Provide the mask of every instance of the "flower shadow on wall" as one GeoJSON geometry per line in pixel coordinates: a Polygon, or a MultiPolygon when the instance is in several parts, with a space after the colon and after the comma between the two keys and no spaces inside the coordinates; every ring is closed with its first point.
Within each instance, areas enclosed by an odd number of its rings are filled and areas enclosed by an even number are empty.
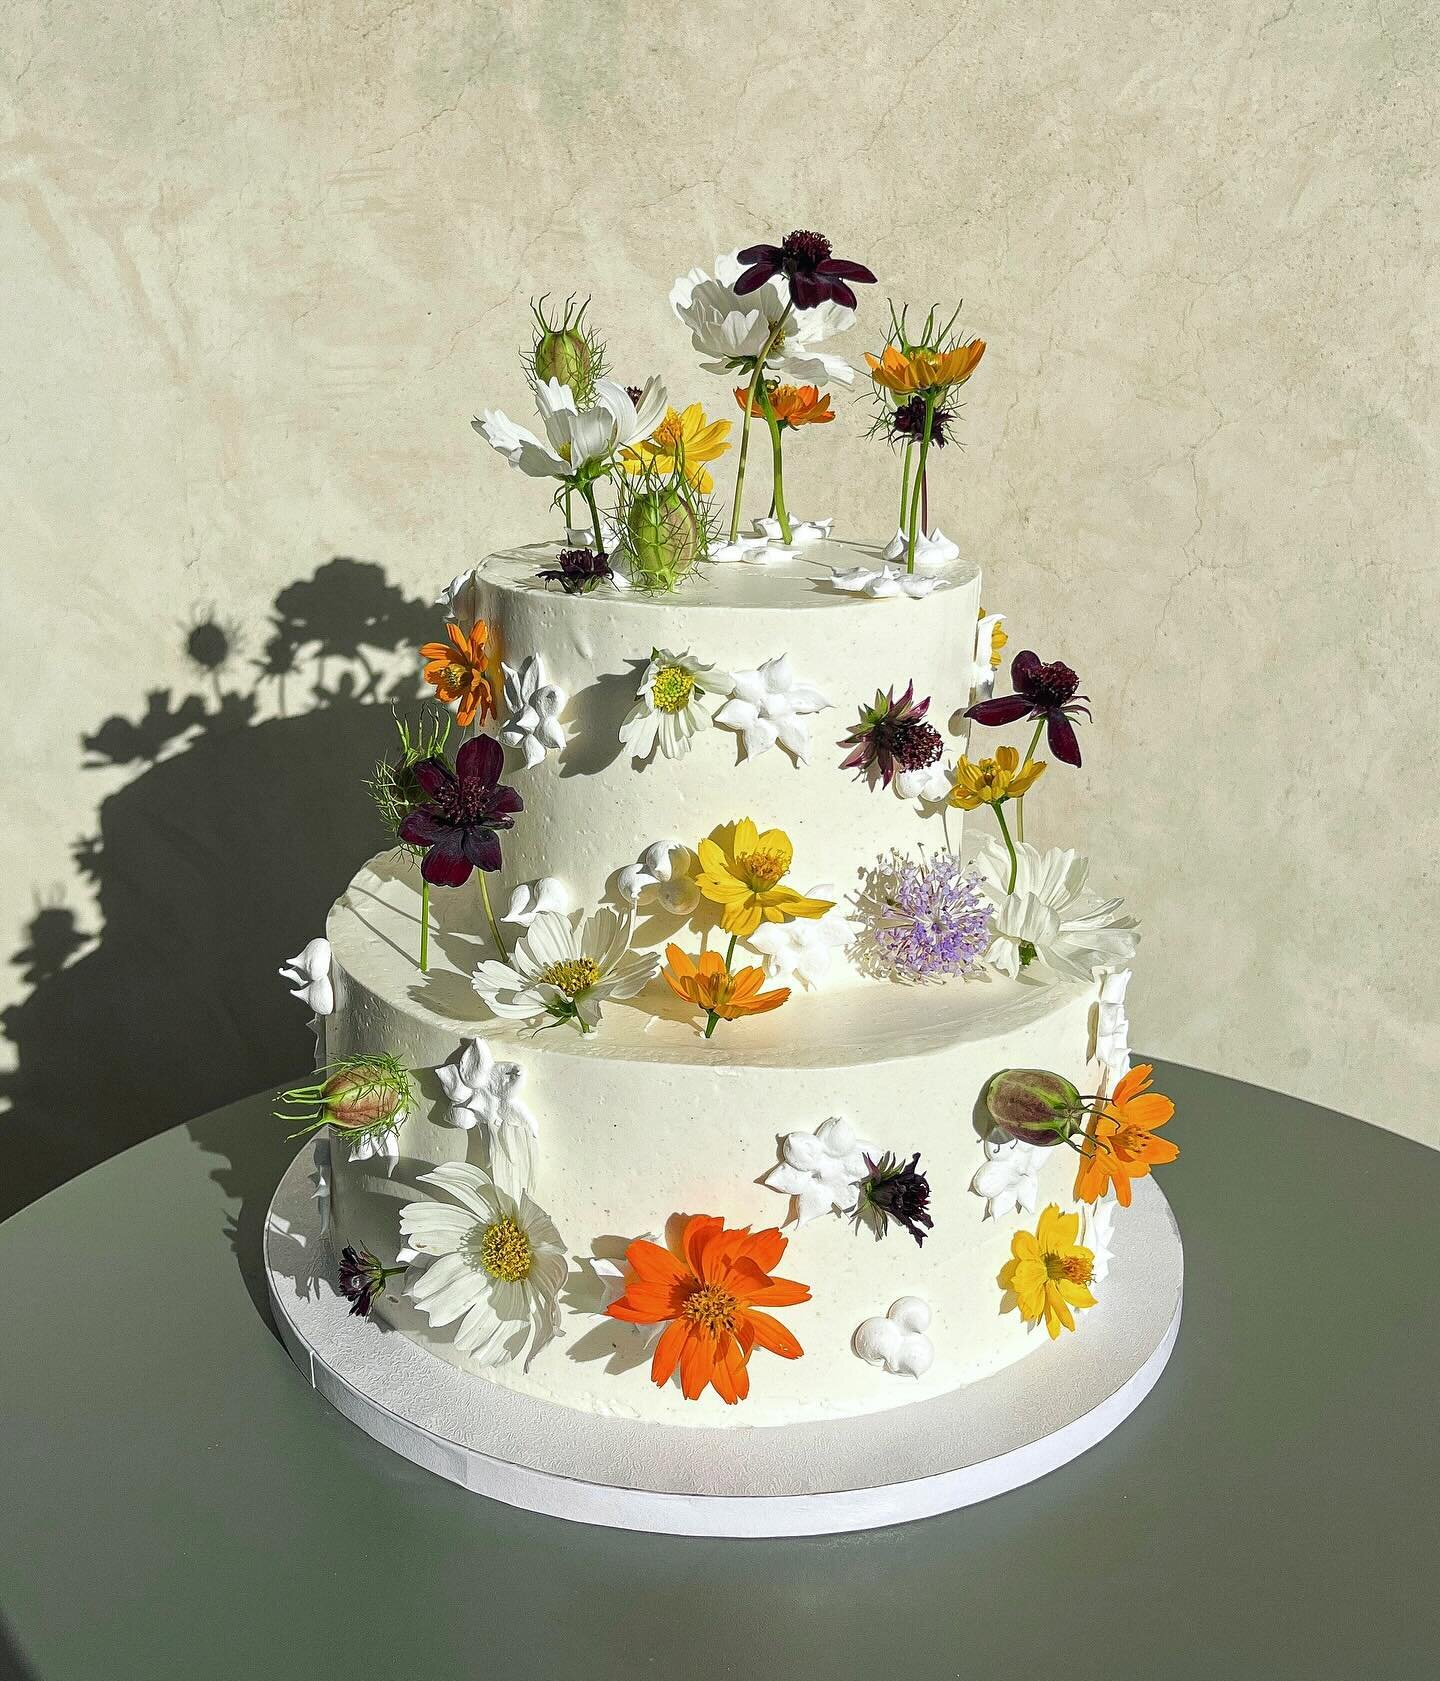
{"type": "MultiPolygon", "coordinates": [[[[136,717],[110,716],[82,735],[83,766],[126,778],[100,805],[98,831],[75,847],[76,861],[95,898],[83,914],[56,902],[37,907],[12,962],[29,991],[0,1018],[18,1065],[0,1076],[5,1173],[0,1179],[0,1218],[136,1142],[311,1066],[312,1046],[299,1015],[274,976],[278,960],[304,945],[359,863],[385,845],[364,780],[390,735],[389,706],[418,697],[412,650],[433,631],[435,607],[390,582],[379,564],[337,557],[279,591],[263,626],[233,626],[204,614],[179,629],[196,676],[191,693],[154,690],[136,717]]],[[[276,1176],[290,1146],[253,1163],[257,1196],[276,1176]]],[[[35,873],[43,881],[55,869],[37,856],[35,873]]],[[[248,1185],[224,1183],[251,1204],[248,1185]]]]}

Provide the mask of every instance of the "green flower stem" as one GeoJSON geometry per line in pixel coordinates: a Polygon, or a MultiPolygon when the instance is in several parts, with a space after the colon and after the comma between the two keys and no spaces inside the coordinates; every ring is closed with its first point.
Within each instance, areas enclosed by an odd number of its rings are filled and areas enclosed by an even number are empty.
{"type": "Polygon", "coordinates": [[[492,937],[503,961],[508,965],[510,961],[510,953],[501,933],[491,905],[486,871],[481,870],[476,872],[479,877],[483,904],[492,937]]]}
{"type": "Polygon", "coordinates": [[[907,529],[907,512],[908,508],[913,445],[908,439],[903,448],[903,465],[898,528],[902,532],[907,529]]]}
{"type": "Polygon", "coordinates": [[[1013,893],[1018,875],[1018,857],[1002,809],[1004,800],[994,802],[992,807],[1010,858],[1010,875],[1006,890],[1007,894],[1013,893]]]}
{"type": "MultiPolygon", "coordinates": [[[[1025,765],[1031,762],[1046,720],[1042,717],[1037,723],[1021,764],[1022,772],[1025,765]]],[[[1016,797],[1016,838],[1023,842],[1024,838],[1024,794],[1016,797]]]]}
{"type": "MultiPolygon", "coordinates": [[[[712,1035],[721,1018],[716,1011],[712,1010],[708,1013],[707,1023],[704,1032],[704,1038],[709,1039],[712,1035]]],[[[728,974],[730,970],[737,942],[738,935],[731,935],[725,959],[725,968],[728,974]]]]}
{"type": "Polygon", "coordinates": [[[788,544],[792,541],[792,530],[785,504],[783,485],[782,446],[782,428],[777,418],[768,392],[762,382],[758,395],[764,417],[771,434],[773,470],[773,484],[772,505],[774,513],[780,524],[782,541],[788,544]]]}
{"type": "Polygon", "coordinates": [[[913,574],[915,567],[915,556],[921,512],[921,494],[925,479],[932,421],[939,394],[938,390],[933,389],[926,392],[924,419],[914,485],[912,490],[907,550],[907,573],[913,574]]]}
{"type": "Polygon", "coordinates": [[[430,882],[422,876],[420,926],[419,965],[420,973],[428,973],[428,953],[430,894],[430,882]]]}
{"type": "Polygon", "coordinates": [[[581,489],[591,516],[594,533],[597,556],[601,559],[606,558],[601,521],[594,493],[593,483],[587,480],[582,484],[581,489]]]}
{"type": "Polygon", "coordinates": [[[737,478],[728,539],[732,544],[737,541],[748,447],[749,430],[757,391],[763,381],[766,359],[783,335],[783,331],[793,306],[787,303],[786,307],[760,353],[756,358],[742,419],[742,431],[737,463],[737,478]]]}
{"type": "Polygon", "coordinates": [[[567,535],[572,523],[572,502],[573,492],[570,486],[566,485],[563,491],[563,516],[567,530],[567,535]]]}

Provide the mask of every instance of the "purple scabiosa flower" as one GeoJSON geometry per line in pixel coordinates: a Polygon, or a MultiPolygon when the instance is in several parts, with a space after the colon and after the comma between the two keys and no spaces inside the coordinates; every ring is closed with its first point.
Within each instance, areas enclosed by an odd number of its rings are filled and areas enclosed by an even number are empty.
{"type": "Polygon", "coordinates": [[[833,257],[830,241],[822,234],[798,229],[786,235],[780,245],[756,244],[739,251],[737,260],[746,267],[733,288],[738,297],[757,290],[775,275],[785,275],[795,307],[808,309],[830,300],[853,309],[858,303],[850,283],[875,284],[876,277],[870,269],[858,263],[833,257]]]}
{"type": "Polygon", "coordinates": [[[590,548],[560,550],[553,566],[541,569],[537,575],[540,580],[549,583],[559,583],[566,594],[571,595],[590,592],[600,584],[613,580],[613,570],[607,558],[596,555],[590,548]]]}
{"type": "Polygon", "coordinates": [[[967,975],[975,971],[991,940],[991,908],[982,893],[978,877],[949,852],[914,859],[895,850],[870,870],[855,902],[859,927],[855,955],[862,967],[879,978],[903,982],[921,982],[967,975]]]}
{"type": "Polygon", "coordinates": [[[514,815],[524,808],[520,794],[498,781],[503,765],[503,749],[497,740],[483,735],[469,738],[457,752],[453,772],[442,758],[427,759],[414,767],[413,775],[429,799],[409,813],[398,832],[401,841],[425,850],[421,868],[424,879],[434,885],[457,886],[466,882],[474,869],[497,871],[502,864],[498,831],[514,827],[514,815]]]}
{"type": "Polygon", "coordinates": [[[887,1151],[878,1162],[866,1154],[867,1177],[859,1183],[855,1221],[869,1226],[878,1240],[885,1236],[892,1221],[901,1226],[922,1246],[927,1231],[933,1229],[934,1221],[928,1210],[930,1190],[926,1173],[919,1168],[919,1152],[914,1153],[908,1163],[887,1151]]]}
{"type": "MultiPolygon", "coordinates": [[[[888,414],[888,423],[892,438],[909,442],[919,441],[924,433],[927,398],[917,394],[901,404],[888,414]]],[[[949,428],[954,423],[955,411],[951,408],[936,404],[930,418],[930,444],[936,447],[943,447],[949,442],[949,428]]]]}
{"type": "Polygon", "coordinates": [[[350,1311],[351,1316],[368,1317],[376,1297],[382,1294],[386,1278],[404,1273],[407,1269],[402,1266],[387,1268],[363,1245],[358,1249],[348,1245],[343,1249],[339,1270],[339,1286],[342,1293],[352,1304],[350,1311]]]}
{"type": "Polygon", "coordinates": [[[914,701],[912,680],[897,701],[893,690],[877,692],[873,704],[861,709],[859,720],[839,745],[850,749],[840,767],[857,769],[857,777],[889,787],[897,771],[916,771],[938,762],[944,749],[940,733],[924,719],[931,700],[914,701]]]}
{"type": "Polygon", "coordinates": [[[1036,653],[1026,649],[1015,656],[1010,669],[1014,694],[983,701],[969,707],[964,715],[986,726],[1002,726],[1026,718],[1046,720],[1048,747],[1056,759],[1075,767],[1081,766],[1081,754],[1071,718],[1080,715],[1090,718],[1087,696],[1076,694],[1079,680],[1075,672],[1062,662],[1042,663],[1036,653]]]}

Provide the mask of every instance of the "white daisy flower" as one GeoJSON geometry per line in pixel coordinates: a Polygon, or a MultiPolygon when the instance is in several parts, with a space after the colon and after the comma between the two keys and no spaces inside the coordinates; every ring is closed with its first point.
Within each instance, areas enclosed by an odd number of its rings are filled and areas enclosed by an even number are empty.
{"type": "Polygon", "coordinates": [[[654,904],[673,915],[689,915],[699,903],[700,893],[694,879],[698,864],[697,854],[679,840],[661,840],[646,848],[634,864],[623,868],[616,877],[616,889],[628,904],[639,907],[654,904]]]}
{"type": "Polygon", "coordinates": [[[410,1249],[431,1263],[405,1283],[405,1292],[436,1328],[458,1323],[453,1344],[479,1366],[506,1364],[525,1352],[525,1366],[559,1332],[559,1294],[569,1271],[563,1241],[548,1215],[524,1193],[515,1198],[499,1188],[486,1173],[466,1163],[447,1163],[420,1178],[446,1192],[455,1202],[422,1197],[400,1209],[400,1229],[410,1249]]]}
{"type": "Polygon", "coordinates": [[[810,747],[809,725],[803,720],[833,704],[817,689],[797,677],[787,655],[782,654],[763,663],[758,669],[734,674],[730,697],[715,715],[714,723],[741,733],[747,758],[754,758],[778,744],[799,763],[808,763],[810,747]]]}
{"type": "Polygon", "coordinates": [[[583,1035],[597,1028],[605,1000],[633,998],[658,972],[661,961],[659,953],[637,953],[630,949],[631,923],[613,910],[603,907],[578,926],[573,918],[549,912],[538,914],[525,936],[518,941],[508,962],[492,959],[478,965],[472,983],[494,1015],[508,1019],[572,1021],[583,1035]]]}
{"type": "Polygon", "coordinates": [[[819,883],[807,890],[808,898],[832,901],[832,909],[818,918],[799,918],[783,923],[762,923],[747,939],[747,943],[763,956],[765,973],[770,979],[787,984],[797,981],[807,990],[815,989],[829,973],[835,952],[843,948],[850,940],[853,930],[840,901],[842,896],[831,883],[819,883]]]}
{"type": "Polygon", "coordinates": [[[1034,965],[1066,980],[1089,981],[1100,970],[1122,967],[1133,957],[1138,941],[1135,918],[1118,914],[1121,899],[1102,900],[1086,890],[1089,861],[1069,849],[1051,849],[1043,853],[1027,843],[1016,842],[1018,867],[1013,891],[1006,892],[1010,871],[1009,855],[999,840],[987,836],[974,860],[982,894],[992,908],[992,940],[985,957],[986,965],[1012,978],[1023,974],[1036,978],[1034,965]]]}
{"type": "Polygon", "coordinates": [[[558,685],[547,681],[541,657],[533,654],[524,659],[518,669],[502,661],[503,689],[506,716],[499,728],[500,738],[506,745],[523,753],[526,767],[533,768],[542,762],[547,753],[564,749],[566,738],[559,716],[569,696],[558,685]]]}
{"type": "Polygon", "coordinates": [[[291,995],[303,1001],[318,1018],[333,1013],[335,1003],[333,983],[331,979],[332,949],[327,939],[318,937],[308,942],[302,950],[278,971],[282,978],[291,983],[291,995]]]}
{"type": "Polygon", "coordinates": [[[546,439],[511,421],[502,411],[484,411],[483,418],[472,420],[472,426],[513,465],[529,476],[575,481],[589,468],[601,468],[625,447],[648,437],[664,417],[669,398],[658,376],[650,378],[637,405],[617,383],[603,378],[596,382],[594,405],[578,411],[572,389],[553,379],[535,386],[535,400],[546,439]]]}
{"type": "Polygon", "coordinates": [[[831,1211],[845,1214],[856,1208],[859,1185],[870,1172],[864,1156],[876,1146],[857,1137],[851,1123],[840,1117],[831,1117],[812,1133],[799,1131],[787,1135],[780,1141],[780,1161],[762,1179],[768,1187],[793,1198],[792,1217],[798,1227],[831,1211]]]}
{"type": "Polygon", "coordinates": [[[530,1188],[535,1179],[538,1126],[533,1114],[515,1096],[525,1076],[522,1068],[515,1062],[497,1062],[487,1044],[481,1039],[464,1040],[458,1063],[437,1067],[436,1074],[449,1102],[449,1123],[467,1131],[483,1125],[490,1145],[490,1170],[497,1184],[513,1196],[530,1188]]]}
{"type": "Polygon", "coordinates": [[[712,726],[715,708],[732,686],[730,676],[684,652],[678,654],[659,647],[652,654],[637,689],[637,700],[620,725],[620,740],[636,760],[648,761],[657,750],[664,758],[679,758],[689,752],[694,736],[712,726]]]}
{"type": "Polygon", "coordinates": [[[1025,1143],[996,1133],[984,1141],[985,1161],[973,1176],[969,1187],[972,1193],[986,1200],[985,1218],[996,1219],[1003,1215],[1035,1212],[1038,1195],[1038,1171],[1046,1153],[1045,1147],[1025,1143]]]}
{"type": "Polygon", "coordinates": [[[565,913],[570,909],[567,892],[558,878],[544,877],[531,882],[518,885],[513,889],[508,907],[501,919],[505,923],[529,928],[538,914],[545,912],[565,913]]]}

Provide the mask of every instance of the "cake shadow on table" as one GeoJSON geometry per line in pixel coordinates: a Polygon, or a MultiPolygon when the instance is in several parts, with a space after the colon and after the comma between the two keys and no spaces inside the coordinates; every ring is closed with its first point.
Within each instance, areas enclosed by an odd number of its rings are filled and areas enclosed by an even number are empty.
{"type": "MultiPolygon", "coordinates": [[[[427,635],[435,609],[390,581],[379,564],[337,556],[278,591],[267,616],[239,626],[197,609],[173,628],[195,673],[188,691],[153,689],[137,713],[78,719],[83,763],[113,788],[99,804],[97,828],[73,850],[92,899],[84,904],[63,901],[41,884],[60,873],[59,859],[37,861],[36,908],[11,959],[28,991],[0,1017],[16,1066],[0,1075],[7,1171],[0,1185],[0,1219],[74,1176],[157,1133],[309,1066],[312,1043],[274,976],[278,955],[304,942],[315,912],[346,883],[349,852],[371,850],[380,838],[364,781],[387,730],[390,706],[414,696],[413,664],[395,660],[427,635]]],[[[265,1140],[269,1189],[281,1164],[265,1140]]]]}

